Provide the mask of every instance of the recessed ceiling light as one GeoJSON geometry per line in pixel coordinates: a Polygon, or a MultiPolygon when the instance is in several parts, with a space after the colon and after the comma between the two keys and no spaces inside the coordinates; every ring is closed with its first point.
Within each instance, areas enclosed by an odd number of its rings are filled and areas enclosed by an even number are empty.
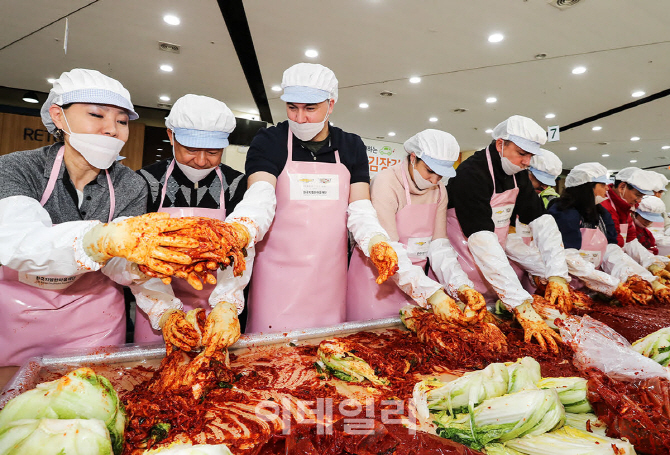
{"type": "Polygon", "coordinates": [[[171,65],[167,64],[163,64],[161,65],[160,66],[160,70],[166,72],[171,72],[173,71],[173,67],[171,65]]]}
{"type": "Polygon", "coordinates": [[[180,18],[174,15],[165,15],[163,18],[164,22],[165,22],[170,25],[179,25],[180,23],[180,18]]]}
{"type": "Polygon", "coordinates": [[[157,151],[163,151],[163,148],[157,148],[157,151]]]}
{"type": "MultiPolygon", "coordinates": [[[[163,139],[165,140],[161,140],[166,143],[170,143],[170,140],[166,139],[163,139]]],[[[167,120],[167,117],[166,118],[167,120]]]]}
{"type": "Polygon", "coordinates": [[[640,137],[634,136],[635,137],[631,137],[630,140],[633,141],[639,141],[640,139],[640,137]]]}
{"type": "Polygon", "coordinates": [[[638,91],[636,91],[632,92],[631,96],[634,97],[640,97],[645,95],[645,92],[640,90],[638,91]]]}
{"type": "Polygon", "coordinates": [[[576,74],[582,74],[586,72],[586,67],[581,66],[577,66],[579,67],[575,67],[572,71],[572,74],[578,75],[576,74]]]}
{"type": "Polygon", "coordinates": [[[275,85],[271,87],[271,90],[277,92],[281,91],[282,90],[281,86],[277,85],[275,85]]]}
{"type": "Polygon", "coordinates": [[[25,102],[33,104],[39,103],[38,95],[34,91],[30,91],[25,93],[22,99],[25,102]]]}
{"type": "Polygon", "coordinates": [[[315,58],[319,55],[318,51],[317,51],[313,49],[309,49],[305,51],[305,56],[309,58],[315,58]]]}
{"type": "Polygon", "coordinates": [[[387,133],[389,134],[387,135],[392,137],[396,135],[396,133],[391,131],[392,132],[387,133]]]}
{"type": "Polygon", "coordinates": [[[608,154],[602,154],[601,156],[606,158],[607,157],[611,156],[608,154]]]}
{"type": "Polygon", "coordinates": [[[545,118],[548,119],[552,119],[556,117],[556,115],[552,113],[549,113],[545,115],[545,118]]]}
{"type": "Polygon", "coordinates": [[[486,129],[485,132],[485,133],[490,134],[494,131],[493,130],[489,128],[490,129],[486,129]]]}
{"type": "Polygon", "coordinates": [[[568,150],[572,151],[576,151],[578,148],[576,146],[572,146],[568,148],[570,149],[568,150]]]}
{"type": "Polygon", "coordinates": [[[334,122],[330,121],[329,120],[329,124],[332,126],[334,126],[334,122]]]}
{"type": "Polygon", "coordinates": [[[431,122],[437,122],[438,120],[438,118],[436,117],[430,117],[429,120],[431,122]]]}
{"type": "Polygon", "coordinates": [[[635,163],[638,161],[636,160],[630,160],[630,163],[635,163]]]}
{"type": "Polygon", "coordinates": [[[599,131],[603,128],[600,126],[593,126],[592,129],[592,131],[599,131]]]}
{"type": "Polygon", "coordinates": [[[660,147],[664,150],[670,149],[670,145],[666,145],[664,146],[660,147]]]}
{"type": "Polygon", "coordinates": [[[421,77],[415,76],[409,78],[409,82],[415,84],[420,82],[421,81],[421,77]]]}
{"type": "Polygon", "coordinates": [[[500,33],[494,33],[489,36],[488,39],[489,42],[494,43],[500,42],[504,39],[504,35],[500,33]]]}
{"type": "Polygon", "coordinates": [[[53,78],[52,78],[48,78],[47,81],[48,83],[52,84],[57,80],[53,78]]]}
{"type": "Polygon", "coordinates": [[[497,102],[497,98],[495,97],[488,97],[486,100],[487,103],[493,103],[497,102]]]}
{"type": "Polygon", "coordinates": [[[360,102],[359,107],[365,109],[369,107],[368,103],[361,103],[360,102]]]}
{"type": "Polygon", "coordinates": [[[166,102],[170,101],[170,97],[165,95],[161,95],[163,96],[159,96],[159,99],[162,101],[166,102]]]}

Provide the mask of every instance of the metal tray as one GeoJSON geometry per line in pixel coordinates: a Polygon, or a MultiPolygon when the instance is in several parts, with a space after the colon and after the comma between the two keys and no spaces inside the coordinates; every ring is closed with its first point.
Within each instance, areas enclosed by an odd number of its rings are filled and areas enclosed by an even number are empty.
{"type": "MultiPolygon", "coordinates": [[[[25,363],[5,386],[0,394],[0,410],[11,399],[45,381],[54,379],[74,369],[85,366],[94,368],[100,374],[106,375],[100,368],[108,370],[110,374],[122,375],[122,371],[142,365],[156,368],[165,354],[165,345],[124,344],[120,346],[90,349],[69,350],[57,355],[49,355],[34,357],[25,363]]],[[[350,322],[331,326],[274,333],[260,333],[244,335],[230,348],[231,352],[260,346],[277,345],[287,343],[300,343],[311,344],[333,336],[341,336],[358,332],[397,328],[405,329],[398,316],[384,319],[350,322]]],[[[114,383],[114,377],[107,377],[114,383]]]]}

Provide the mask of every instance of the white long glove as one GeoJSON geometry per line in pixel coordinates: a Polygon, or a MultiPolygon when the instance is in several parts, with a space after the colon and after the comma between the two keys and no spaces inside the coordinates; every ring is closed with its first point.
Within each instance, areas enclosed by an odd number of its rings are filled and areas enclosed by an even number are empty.
{"type": "Polygon", "coordinates": [[[508,258],[516,262],[525,270],[534,276],[546,279],[552,276],[547,274],[545,264],[538,248],[532,241],[530,245],[525,245],[522,235],[518,234],[508,234],[505,248],[505,252],[508,258]]]}
{"type": "Polygon", "coordinates": [[[419,305],[424,307],[427,306],[429,297],[442,288],[442,285],[426,276],[424,269],[412,263],[407,254],[406,250],[402,244],[398,242],[391,242],[389,243],[396,253],[398,257],[398,271],[390,278],[396,283],[399,288],[409,296],[419,305]]]}
{"type": "Polygon", "coordinates": [[[496,233],[489,231],[482,231],[472,234],[468,239],[468,246],[470,251],[473,256],[478,267],[487,281],[493,288],[506,307],[511,310],[525,302],[532,300],[532,296],[528,292],[524,290],[509,262],[505,252],[499,242],[496,233]]]}
{"type": "Polygon", "coordinates": [[[63,277],[73,276],[100,269],[101,265],[89,258],[82,245],[82,239],[89,230],[100,223],[99,221],[73,221],[54,225],[48,213],[37,200],[24,196],[12,196],[0,200],[0,263],[8,268],[33,275],[63,277]]]}
{"type": "Polygon", "coordinates": [[[377,213],[369,199],[361,199],[350,203],[347,209],[347,227],[359,247],[366,257],[370,257],[369,246],[370,240],[377,235],[381,235],[389,240],[389,235],[381,225],[378,220],[377,213]]]}
{"type": "Polygon", "coordinates": [[[263,181],[257,181],[248,188],[244,195],[242,200],[238,203],[233,212],[226,217],[226,222],[237,222],[245,226],[249,231],[251,238],[248,248],[261,241],[269,229],[275,216],[276,202],[275,188],[269,182],[263,181]]]}
{"type": "Polygon", "coordinates": [[[612,295],[620,283],[620,280],[606,273],[596,269],[592,263],[586,260],[580,255],[578,250],[574,249],[565,249],[567,264],[570,275],[574,276],[583,282],[588,288],[609,296],[613,296],[612,295]]]}
{"type": "Polygon", "coordinates": [[[157,330],[161,329],[159,322],[162,316],[169,310],[181,310],[183,306],[182,302],[175,296],[171,285],[163,283],[159,278],[151,278],[142,273],[136,264],[130,262],[123,258],[116,257],[109,260],[101,270],[101,272],[117,283],[123,286],[128,286],[135,297],[137,306],[146,313],[153,329],[157,330]]]}
{"type": "Polygon", "coordinates": [[[632,241],[624,244],[623,251],[635,261],[647,270],[652,265],[658,265],[663,269],[670,260],[666,257],[654,255],[648,250],[636,239],[632,241]]]}
{"type": "Polygon", "coordinates": [[[233,276],[233,267],[228,267],[223,270],[219,270],[217,274],[217,283],[208,301],[213,309],[219,303],[224,301],[234,304],[237,310],[238,315],[243,311],[245,304],[243,292],[249,282],[251,277],[255,253],[255,245],[250,248],[247,248],[246,267],[242,274],[238,277],[233,276]]]}
{"type": "Polygon", "coordinates": [[[639,264],[624,252],[624,250],[615,244],[608,244],[602,262],[601,267],[603,271],[613,276],[624,283],[631,275],[638,275],[643,279],[651,283],[657,279],[648,270],[639,264]]]}
{"type": "Polygon", "coordinates": [[[560,277],[568,281],[570,281],[562,237],[555,220],[551,215],[546,214],[534,220],[529,224],[533,237],[532,242],[538,249],[545,267],[547,278],[552,277],[560,277]]]}
{"type": "Polygon", "coordinates": [[[432,241],[429,246],[428,257],[433,271],[438,280],[444,287],[447,292],[453,299],[458,300],[458,289],[464,286],[468,286],[474,289],[474,285],[467,275],[462,269],[459,263],[457,254],[447,238],[441,238],[432,241]]]}

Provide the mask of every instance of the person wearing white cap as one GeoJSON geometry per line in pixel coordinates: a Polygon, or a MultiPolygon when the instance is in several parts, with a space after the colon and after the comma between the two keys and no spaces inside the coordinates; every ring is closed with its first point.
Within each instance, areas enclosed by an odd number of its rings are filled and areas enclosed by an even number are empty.
{"type": "Polygon", "coordinates": [[[666,210],[664,202],[659,198],[655,196],[644,196],[632,216],[636,227],[636,231],[637,239],[640,243],[643,246],[653,254],[658,255],[659,253],[654,234],[649,230],[654,222],[663,226],[663,214],[666,210]]]}
{"type": "Polygon", "coordinates": [[[560,196],[555,190],[556,182],[557,177],[562,173],[562,162],[558,156],[549,150],[541,149],[541,154],[533,155],[530,162],[529,171],[529,178],[535,190],[542,199],[545,207],[546,208],[551,200],[560,196]]]}
{"type": "Polygon", "coordinates": [[[347,320],[352,321],[382,318],[396,316],[401,308],[409,303],[431,304],[435,313],[441,318],[462,323],[478,322],[478,316],[486,307],[483,297],[473,289],[473,284],[460,267],[455,252],[447,239],[446,224],[447,199],[445,181],[455,175],[454,165],[460,154],[460,148],[455,138],[449,133],[433,129],[427,129],[413,136],[403,144],[408,156],[399,163],[378,173],[371,183],[371,199],[382,226],[389,235],[395,249],[400,246],[407,251],[407,260],[399,262],[399,271],[391,278],[394,282],[376,283],[376,268],[360,249],[354,250],[348,272],[347,299],[347,320]],[[429,257],[434,280],[425,275],[424,268],[429,257]],[[456,304],[457,299],[465,303],[470,311],[462,312],[456,304]]]}
{"type": "MultiPolygon", "coordinates": [[[[650,230],[658,240],[662,237],[670,236],[670,219],[665,211],[662,214],[664,219],[662,227],[659,223],[652,223],[650,230]]],[[[655,197],[662,199],[664,193],[665,193],[668,183],[668,179],[661,173],[654,171],[649,171],[654,177],[655,184],[653,189],[655,197]]],[[[662,243],[667,243],[667,240],[662,243]]]]}
{"type": "Polygon", "coordinates": [[[319,64],[299,63],[284,71],[282,86],[288,121],[260,131],[253,140],[248,151],[245,169],[250,185],[263,180],[276,187],[277,205],[273,223],[265,239],[258,245],[256,262],[251,280],[248,307],[247,332],[276,331],[332,325],[345,321],[346,297],[348,228],[366,256],[370,256],[380,271],[380,283],[397,270],[398,256],[389,243],[389,236],[380,225],[369,197],[369,172],[366,148],[359,136],[344,131],[327,123],[338,97],[338,83],[334,72],[319,64]]]}
{"type": "MultiPolygon", "coordinates": [[[[211,97],[188,94],[176,100],[166,120],[167,134],[173,148],[173,158],[157,162],[140,170],[150,189],[148,211],[169,212],[173,217],[197,216],[225,220],[245,198],[240,210],[253,209],[255,213],[246,213],[247,218],[239,222],[246,226],[253,217],[253,229],[263,226],[266,231],[274,214],[275,200],[273,187],[267,183],[255,185],[247,192],[247,181],[245,175],[222,163],[223,150],[229,145],[228,137],[235,127],[236,121],[232,111],[222,102],[211,97]]],[[[217,271],[216,284],[203,283],[203,289],[197,290],[181,280],[172,283],[173,293],[161,294],[155,288],[148,290],[140,286],[133,288],[138,306],[144,311],[138,311],[135,326],[135,342],[156,342],[162,339],[161,328],[166,341],[188,350],[182,341],[191,332],[187,329],[180,331],[179,327],[189,327],[183,323],[185,312],[198,308],[214,308],[209,318],[226,317],[234,320],[221,322],[221,327],[231,327],[234,333],[222,334],[231,345],[240,335],[239,322],[236,317],[244,308],[243,290],[250,278],[254,253],[253,244],[247,248],[246,268],[241,277],[232,277],[232,268],[217,271]]],[[[256,237],[262,238],[262,231],[256,237]]]]}
{"type": "Polygon", "coordinates": [[[146,212],[147,185],[136,173],[118,162],[117,158],[129,135],[128,121],[138,118],[127,90],[117,81],[93,70],[76,69],[64,73],[55,81],[41,112],[42,121],[57,143],[35,150],[16,152],[0,157],[0,292],[2,296],[2,316],[0,320],[0,366],[18,365],[31,356],[52,353],[65,348],[119,344],[125,342],[125,309],[122,289],[99,271],[113,257],[126,258],[165,274],[174,272],[169,262],[190,263],[190,257],[181,253],[171,253],[160,246],[193,247],[193,242],[159,237],[161,233],[192,225],[192,221],[169,220],[151,215],[139,216],[146,212]],[[113,222],[116,217],[134,217],[113,222]]]}
{"type": "MultiPolygon", "coordinates": [[[[647,293],[639,291],[639,286],[629,286],[630,277],[639,277],[651,284],[649,290],[660,300],[664,302],[670,301],[670,290],[661,284],[659,280],[618,246],[615,226],[610,214],[601,204],[606,198],[608,189],[607,185],[611,183],[607,169],[599,163],[591,162],[575,166],[568,175],[565,182],[566,186],[560,198],[553,201],[549,208],[549,213],[556,219],[566,250],[567,262],[570,274],[589,288],[615,298],[626,304],[646,304],[652,296],[651,292],[647,293]]],[[[573,286],[579,287],[577,282],[573,280],[573,286]]]]}
{"type": "Polygon", "coordinates": [[[540,345],[556,351],[559,337],[532,308],[533,297],[523,288],[504,251],[511,218],[516,215],[522,223],[528,224],[541,255],[548,282],[546,293],[550,304],[567,313],[570,309],[572,301],[567,283],[569,276],[559,232],[553,218],[544,214],[543,203],[534,190],[527,173],[521,171],[529,167],[532,155],[541,153],[541,147],[546,141],[546,131],[531,119],[515,115],[496,126],[492,134],[494,140],[486,149],[476,152],[457,168],[456,175],[448,184],[449,204],[447,219],[447,232],[458,255],[461,266],[475,285],[475,289],[483,294],[488,304],[493,306],[498,298],[514,313],[524,329],[526,340],[536,339],[540,345]]]}

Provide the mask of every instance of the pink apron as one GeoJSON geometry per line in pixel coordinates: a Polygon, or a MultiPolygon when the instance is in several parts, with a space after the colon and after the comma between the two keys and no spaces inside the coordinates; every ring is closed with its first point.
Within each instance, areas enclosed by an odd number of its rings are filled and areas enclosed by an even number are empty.
{"type": "MultiPolygon", "coordinates": [[[[581,247],[579,251],[580,256],[587,261],[592,263],[599,270],[608,244],[607,238],[601,230],[596,228],[581,228],[580,230],[582,237],[581,247]]],[[[570,284],[573,288],[578,290],[584,287],[583,283],[577,278],[573,277],[570,284]]]]}
{"type": "MultiPolygon", "coordinates": [[[[123,344],[125,340],[125,312],[124,297],[121,288],[98,270],[73,277],[43,277],[21,273],[3,266],[0,270],[0,299],[2,307],[0,322],[0,367],[20,365],[33,356],[55,353],[67,348],[81,348],[123,344]]],[[[64,155],[64,147],[60,148],[52,168],[48,183],[40,202],[42,206],[49,200],[57,181],[64,155]]],[[[110,195],[109,223],[113,218],[115,203],[114,191],[109,173],[106,169],[110,195]]]]}
{"type": "MultiPolygon", "coordinates": [[[[395,282],[389,279],[379,286],[375,281],[378,275],[377,269],[359,248],[355,248],[348,271],[346,321],[353,321],[384,318],[398,315],[400,308],[414,302],[412,298],[399,289],[395,282]]],[[[427,204],[411,204],[408,180],[406,170],[406,160],[401,163],[403,181],[407,204],[396,213],[396,224],[399,240],[407,249],[408,255],[413,264],[423,268],[427,261],[427,254],[433,234],[437,209],[439,202],[427,204]]],[[[444,184],[439,184],[440,200],[445,196],[444,184]]]]}
{"type": "MultiPolygon", "coordinates": [[[[161,199],[158,211],[168,213],[173,217],[187,217],[191,216],[206,217],[224,221],[226,216],[225,198],[222,173],[218,165],[215,169],[221,183],[220,209],[213,209],[193,207],[163,207],[168,181],[175,167],[175,159],[173,159],[167,170],[161,195],[161,199]]],[[[183,310],[187,311],[198,308],[211,309],[208,300],[216,285],[204,284],[201,291],[196,290],[183,279],[172,279],[172,287],[176,297],[180,299],[183,304],[183,310]]],[[[154,330],[145,312],[138,308],[136,315],[134,334],[134,343],[158,343],[163,342],[162,331],[154,330]]]]}
{"type": "Polygon", "coordinates": [[[335,152],[336,163],[298,162],[292,160],[292,133],[289,129],[287,148],[288,152],[286,165],[278,178],[276,187],[277,205],[274,221],[264,240],[257,245],[248,304],[247,333],[285,331],[294,329],[327,326],[344,322],[347,275],[347,252],[348,232],[346,224],[346,213],[349,202],[350,172],[340,161],[339,151],[335,152]]]}
{"type": "MultiPolygon", "coordinates": [[[[459,263],[474,285],[476,290],[482,294],[489,305],[495,303],[498,297],[477,266],[469,250],[467,240],[460,226],[454,208],[447,210],[447,228],[448,236],[458,256],[459,263]]],[[[490,203],[492,208],[492,217],[495,227],[495,232],[501,245],[504,248],[509,230],[510,221],[519,190],[514,176],[515,187],[502,193],[496,194],[495,181],[490,154],[490,150],[487,149],[487,161],[494,188],[490,203]]],[[[515,269],[518,275],[520,269],[515,269]]]]}

